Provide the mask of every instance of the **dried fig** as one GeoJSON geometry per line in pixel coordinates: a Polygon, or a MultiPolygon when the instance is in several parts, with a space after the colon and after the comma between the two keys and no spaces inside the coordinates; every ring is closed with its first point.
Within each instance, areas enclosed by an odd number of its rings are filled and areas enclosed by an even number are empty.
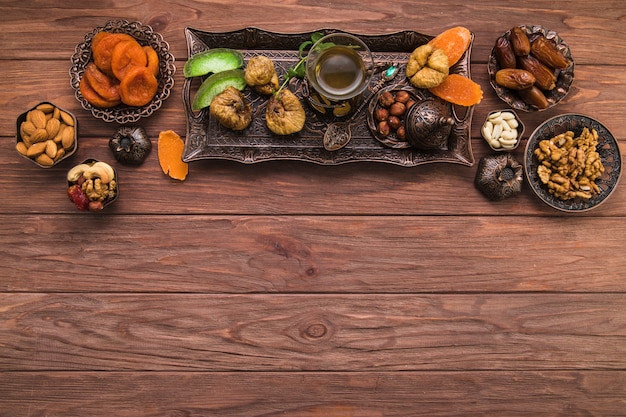
{"type": "Polygon", "coordinates": [[[279,86],[278,76],[273,63],[269,58],[260,55],[251,58],[246,65],[245,74],[245,78],[247,85],[251,87],[260,94],[269,95],[278,90],[279,86]]]}
{"type": "Polygon", "coordinates": [[[252,110],[250,105],[241,91],[231,86],[226,88],[223,92],[219,94],[213,99],[209,108],[211,116],[215,118],[222,126],[235,130],[244,130],[249,126],[252,120],[252,110]]]}
{"type": "Polygon", "coordinates": [[[268,102],[266,112],[266,122],[269,129],[274,133],[278,135],[286,135],[298,132],[303,129],[306,119],[306,115],[303,107],[298,98],[294,93],[287,89],[283,89],[278,93],[271,96],[268,102]]]}
{"type": "Polygon", "coordinates": [[[438,86],[449,74],[449,60],[443,49],[436,48],[432,45],[426,44],[417,48],[411,53],[406,69],[406,74],[413,86],[417,88],[430,88],[438,86]]]}

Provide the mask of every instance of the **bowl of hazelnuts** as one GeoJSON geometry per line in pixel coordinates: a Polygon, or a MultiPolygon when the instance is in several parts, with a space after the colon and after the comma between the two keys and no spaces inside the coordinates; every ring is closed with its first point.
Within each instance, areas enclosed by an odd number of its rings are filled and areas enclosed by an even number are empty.
{"type": "Polygon", "coordinates": [[[376,139],[385,145],[392,148],[399,149],[407,148],[411,146],[406,139],[406,130],[404,122],[410,108],[421,99],[413,92],[413,87],[406,87],[390,86],[379,91],[372,99],[369,104],[368,121],[368,127],[376,139]]]}

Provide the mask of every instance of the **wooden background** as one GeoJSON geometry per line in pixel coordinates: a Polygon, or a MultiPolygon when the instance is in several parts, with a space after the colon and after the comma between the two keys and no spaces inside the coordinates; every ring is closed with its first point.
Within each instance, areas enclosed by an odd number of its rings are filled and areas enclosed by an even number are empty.
{"type": "MultiPolygon", "coordinates": [[[[252,26],[288,34],[330,27],[363,34],[384,34],[406,29],[433,35],[460,24],[475,32],[471,72],[486,94],[473,113],[472,146],[476,161],[491,152],[478,133],[487,112],[504,107],[489,85],[485,63],[497,37],[516,24],[539,24],[556,31],[569,43],[576,62],[574,85],[566,99],[548,112],[521,114],[528,133],[549,116],[575,111],[602,120],[625,149],[626,45],[626,6],[621,0],[529,1],[284,1],[141,1],[63,2],[23,0],[0,3],[0,107],[0,201],[0,416],[478,416],[626,416],[626,193],[622,182],[608,201],[591,212],[569,216],[545,206],[525,187],[521,195],[496,203],[486,200],[473,184],[476,168],[450,164],[433,164],[410,168],[372,162],[330,167],[298,162],[267,162],[250,166],[228,161],[194,161],[186,182],[172,181],[161,172],[155,149],[159,131],[171,129],[184,136],[186,125],[182,103],[182,67],[187,56],[184,27],[220,32],[252,26]],[[118,18],[141,21],[163,35],[177,61],[173,94],[156,114],[137,123],[147,130],[155,146],[148,160],[139,168],[116,164],[107,146],[116,126],[91,117],[74,98],[68,73],[74,48],[92,28],[118,18]],[[17,115],[44,99],[73,111],[79,120],[79,149],[71,159],[46,171],[18,156],[14,149],[17,115]],[[101,215],[78,214],[65,195],[65,171],[88,157],[112,162],[122,178],[120,198],[101,215]]],[[[522,159],[523,142],[513,155],[522,159]]]]}

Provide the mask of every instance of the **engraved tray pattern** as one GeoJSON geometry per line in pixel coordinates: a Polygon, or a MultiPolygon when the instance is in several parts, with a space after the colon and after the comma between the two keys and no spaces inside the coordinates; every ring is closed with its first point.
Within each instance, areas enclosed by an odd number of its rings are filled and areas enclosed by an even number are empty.
{"type": "MultiPolygon", "coordinates": [[[[367,126],[367,107],[357,115],[351,125],[352,139],[344,148],[336,151],[324,150],[322,139],[326,126],[334,120],[332,116],[322,115],[311,108],[303,97],[304,81],[293,78],[288,86],[301,100],[306,112],[307,119],[304,129],[299,133],[287,136],[274,135],[267,127],[265,121],[266,98],[247,88],[243,92],[253,107],[253,122],[247,129],[239,133],[223,127],[209,115],[208,108],[195,113],[191,108],[192,95],[198,89],[201,79],[186,79],[183,88],[183,97],[187,118],[187,130],[183,160],[187,162],[204,159],[226,159],[248,164],[272,160],[299,160],[325,165],[335,165],[359,161],[382,162],[410,167],[433,162],[446,162],[472,166],[474,162],[471,146],[470,130],[473,107],[457,109],[463,118],[457,118],[446,150],[427,152],[412,148],[402,149],[393,149],[376,140],[367,126]]],[[[332,28],[297,34],[284,34],[265,31],[257,28],[246,28],[231,32],[213,33],[186,27],[185,32],[189,56],[211,48],[226,47],[240,50],[246,61],[253,56],[262,54],[273,60],[281,82],[288,68],[296,64],[299,44],[311,39],[311,35],[316,32],[327,33],[339,32],[332,28]]],[[[400,73],[389,85],[406,86],[405,67],[409,54],[417,47],[429,41],[433,37],[412,31],[404,31],[381,36],[358,35],[368,46],[372,52],[376,64],[395,63],[400,64],[400,73]]],[[[469,77],[471,44],[463,57],[449,71],[469,77]]],[[[381,76],[378,72],[373,78],[371,85],[375,84],[381,76]]],[[[368,89],[365,94],[365,100],[371,95],[368,89]]],[[[429,91],[421,91],[422,95],[429,95],[429,91]]]]}

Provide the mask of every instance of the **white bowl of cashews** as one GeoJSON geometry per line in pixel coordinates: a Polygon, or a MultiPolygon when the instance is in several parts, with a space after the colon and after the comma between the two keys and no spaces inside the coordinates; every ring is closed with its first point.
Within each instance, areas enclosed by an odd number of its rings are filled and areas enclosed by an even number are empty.
{"type": "Polygon", "coordinates": [[[520,142],[525,128],[515,112],[510,109],[505,110],[499,110],[489,113],[481,129],[481,133],[483,137],[492,149],[496,151],[510,151],[516,149],[520,142]]]}

